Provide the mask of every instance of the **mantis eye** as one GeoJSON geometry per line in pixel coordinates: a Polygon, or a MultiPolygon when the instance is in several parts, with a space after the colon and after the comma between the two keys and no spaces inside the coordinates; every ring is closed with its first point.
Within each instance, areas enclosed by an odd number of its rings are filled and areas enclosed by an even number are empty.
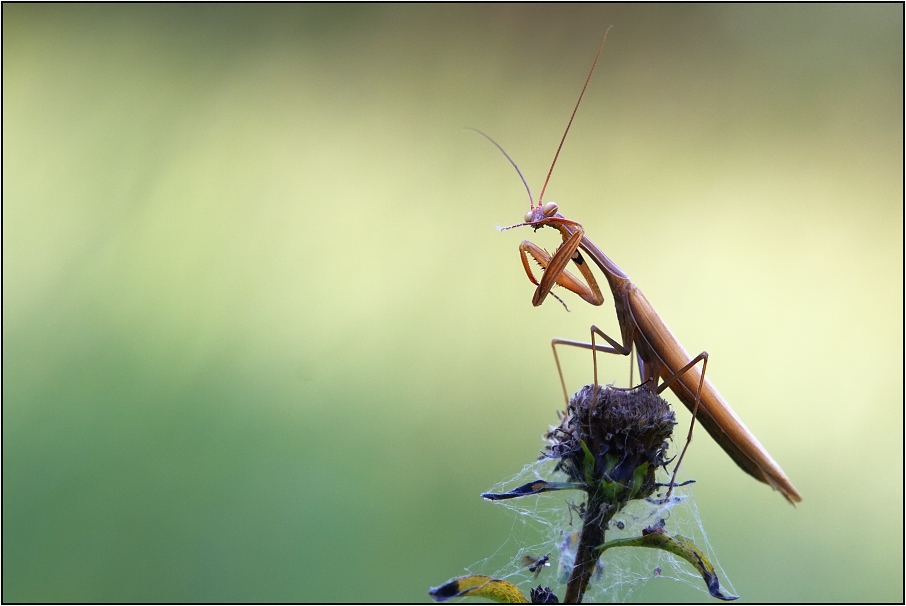
{"type": "Polygon", "coordinates": [[[552,201],[543,205],[542,210],[545,217],[550,217],[557,213],[558,209],[558,205],[552,201]]]}
{"type": "Polygon", "coordinates": [[[524,218],[526,223],[531,223],[533,220],[533,211],[528,211],[530,212],[527,212],[524,218]]]}

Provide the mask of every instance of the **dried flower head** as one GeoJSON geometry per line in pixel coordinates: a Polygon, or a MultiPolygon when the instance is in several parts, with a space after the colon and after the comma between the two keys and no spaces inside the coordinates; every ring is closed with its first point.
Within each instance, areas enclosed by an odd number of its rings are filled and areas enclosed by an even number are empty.
{"type": "Polygon", "coordinates": [[[559,600],[550,587],[543,587],[539,585],[538,587],[530,590],[530,602],[533,604],[541,604],[546,605],[555,604],[559,604],[559,600]]]}
{"type": "Polygon", "coordinates": [[[567,585],[566,602],[580,602],[600,556],[599,546],[604,543],[605,532],[613,515],[631,500],[646,498],[656,491],[655,471],[666,464],[666,450],[676,422],[668,403],[643,386],[630,390],[587,385],[573,395],[559,426],[545,435],[550,443],[545,456],[558,459],[557,469],[564,472],[574,483],[582,485],[588,497],[574,565],[567,585]]]}
{"type": "Polygon", "coordinates": [[[666,464],[667,442],[676,424],[675,417],[667,402],[643,386],[629,390],[586,385],[573,396],[559,426],[545,435],[549,442],[546,456],[559,459],[557,469],[567,474],[572,481],[586,484],[588,492],[603,490],[611,494],[610,505],[649,496],[656,490],[655,471],[666,464]]]}

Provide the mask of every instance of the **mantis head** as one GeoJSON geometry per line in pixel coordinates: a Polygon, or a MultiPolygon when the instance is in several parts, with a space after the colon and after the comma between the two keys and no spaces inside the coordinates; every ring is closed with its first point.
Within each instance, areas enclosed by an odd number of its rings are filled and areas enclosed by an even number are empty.
{"type": "Polygon", "coordinates": [[[543,205],[533,206],[529,212],[527,212],[524,218],[526,224],[530,225],[554,216],[558,211],[558,206],[555,202],[551,201],[543,205]]]}

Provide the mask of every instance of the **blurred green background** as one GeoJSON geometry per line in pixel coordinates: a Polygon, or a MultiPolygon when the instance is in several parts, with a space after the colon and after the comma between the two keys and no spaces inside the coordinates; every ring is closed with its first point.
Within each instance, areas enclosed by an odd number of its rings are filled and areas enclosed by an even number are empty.
{"type": "MultiPolygon", "coordinates": [[[[710,351],[709,376],[805,495],[798,508],[742,473],[702,431],[685,462],[712,545],[739,594],[751,601],[903,601],[903,5],[748,6],[61,6],[4,4],[3,18],[3,599],[7,601],[413,601],[503,545],[513,519],[477,495],[534,459],[562,401],[548,342],[555,336],[584,339],[592,322],[618,335],[611,299],[596,309],[569,295],[570,314],[552,300],[536,309],[516,249],[523,237],[555,249],[556,233],[494,230],[521,220],[529,203],[517,176],[498,151],[464,125],[488,131],[514,157],[537,194],[605,28],[614,25],[545,197],[556,200],[635,281],[690,352],[710,351]]],[[[707,596],[670,583],[653,583],[639,599],[702,600],[707,596]]],[[[564,359],[571,389],[590,381],[590,359],[579,351],[564,359]]],[[[627,381],[626,359],[603,362],[601,381],[627,381]]]]}

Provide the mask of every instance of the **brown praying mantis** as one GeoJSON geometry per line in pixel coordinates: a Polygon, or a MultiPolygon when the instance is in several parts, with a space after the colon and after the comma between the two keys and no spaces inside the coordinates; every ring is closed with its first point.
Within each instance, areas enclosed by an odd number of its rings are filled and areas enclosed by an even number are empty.
{"type": "MultiPolygon", "coordinates": [[[[554,202],[541,203],[555,164],[606,40],[606,33],[560,143],[536,205],[525,180],[515,163],[497,143],[479,131],[499,149],[516,169],[529,194],[530,208],[523,222],[503,229],[528,226],[536,230],[548,226],[559,231],[563,241],[553,256],[531,242],[523,241],[519,247],[522,263],[531,282],[536,285],[532,301],[534,306],[541,305],[549,293],[562,302],[551,290],[557,283],[593,305],[600,306],[605,300],[583,254],[588,256],[605,276],[612,293],[622,341],[613,339],[595,326],[590,326],[591,344],[554,338],[552,345],[559,370],[556,348],[558,344],[591,349],[594,355],[597,351],[628,356],[636,349],[642,383],[649,383],[658,395],[669,387],[692,413],[692,420],[685,445],[676,465],[677,470],[691,441],[693,427],[697,420],[738,466],[753,477],[779,491],[790,503],[801,502],[801,496],[779,466],[734,412],[705,375],[709,354],[704,351],[693,358],[686,351],[639,289],[607,255],[587,237],[581,224],[562,215],[554,202]],[[530,255],[544,270],[539,282],[535,277],[529,263],[530,255]],[[585,282],[566,270],[571,261],[578,269],[585,282]],[[595,344],[596,334],[610,345],[595,344]]],[[[595,364],[595,384],[597,384],[597,369],[595,364]]]]}

